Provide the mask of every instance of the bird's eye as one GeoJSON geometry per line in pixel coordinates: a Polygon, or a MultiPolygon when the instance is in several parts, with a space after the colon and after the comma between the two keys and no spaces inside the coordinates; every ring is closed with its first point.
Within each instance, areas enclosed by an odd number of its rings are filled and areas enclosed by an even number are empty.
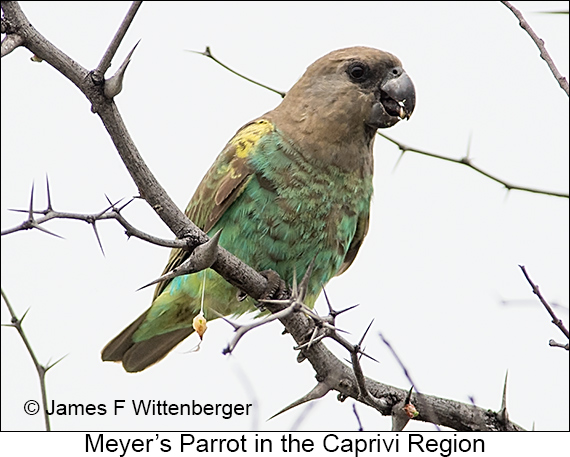
{"type": "Polygon", "coordinates": [[[367,78],[368,72],[368,67],[364,64],[359,62],[355,62],[350,65],[347,72],[351,78],[355,81],[359,82],[363,81],[367,78]]]}

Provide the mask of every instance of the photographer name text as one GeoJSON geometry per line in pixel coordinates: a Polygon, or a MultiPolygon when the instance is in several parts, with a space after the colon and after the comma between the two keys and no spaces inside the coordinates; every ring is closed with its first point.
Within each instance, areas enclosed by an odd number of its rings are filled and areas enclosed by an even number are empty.
{"type": "Polygon", "coordinates": [[[131,412],[138,416],[218,416],[224,419],[230,419],[235,416],[251,415],[252,403],[203,403],[193,400],[187,403],[170,403],[164,400],[131,400],[115,399],[111,405],[103,403],[96,404],[90,403],[86,404],[78,403],[58,403],[53,400],[48,405],[47,414],[59,416],[82,416],[105,415],[109,414],[118,415],[131,412]]]}

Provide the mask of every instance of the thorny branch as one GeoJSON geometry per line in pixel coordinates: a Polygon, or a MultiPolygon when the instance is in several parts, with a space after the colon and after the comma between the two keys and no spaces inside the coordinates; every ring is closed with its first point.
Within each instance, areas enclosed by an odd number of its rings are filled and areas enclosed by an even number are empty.
{"type": "MultiPolygon", "coordinates": [[[[92,104],[92,111],[99,116],[138,189],[141,197],[155,210],[157,214],[178,238],[186,238],[189,250],[208,241],[208,237],[191,222],[171,199],[147,166],[134,143],[113,100],[106,97],[103,85],[89,77],[91,73],[55,47],[30,24],[17,2],[2,2],[7,34],[16,34],[24,37],[23,45],[36,56],[49,64],[76,85],[92,104]]],[[[267,287],[267,280],[260,274],[227,251],[219,247],[217,259],[211,267],[232,284],[256,299],[263,295],[267,287]]]]}
{"type": "MultiPolygon", "coordinates": [[[[101,119],[139,190],[141,197],[147,201],[165,223],[190,250],[205,242],[209,239],[178,209],[147,167],[130,137],[116,106],[111,98],[106,95],[101,83],[93,72],[88,71],[55,47],[33,28],[16,2],[2,2],[4,17],[2,24],[3,30],[7,35],[2,45],[3,55],[19,45],[27,48],[39,59],[48,63],[77,86],[91,102],[93,110],[101,119]]],[[[364,354],[358,345],[354,346],[340,336],[334,324],[334,317],[340,313],[332,311],[323,319],[302,305],[301,312],[285,312],[279,319],[297,343],[300,351],[300,360],[308,359],[315,370],[320,395],[332,390],[338,391],[340,400],[351,397],[370,405],[385,415],[393,415],[393,406],[410,400],[411,393],[364,377],[360,368],[357,380],[354,367],[360,367],[359,358],[364,354]],[[352,368],[334,356],[322,343],[322,332],[351,351],[352,368]]],[[[510,422],[504,423],[497,413],[458,402],[425,395],[426,409],[418,412],[416,419],[428,422],[434,413],[439,424],[460,430],[482,430],[482,423],[485,430],[522,430],[519,426],[510,422]],[[471,420],[473,416],[483,419],[471,420]]],[[[266,287],[266,279],[220,247],[217,260],[212,267],[231,283],[255,298],[263,297],[266,287]]],[[[94,221],[114,217],[132,234],[136,233],[133,227],[125,225],[114,205],[98,215],[81,215],[55,212],[51,207],[51,199],[48,198],[48,209],[40,212],[33,210],[33,201],[28,211],[28,221],[24,222],[18,230],[33,228],[44,230],[40,224],[56,216],[84,220],[95,225],[94,221]]],[[[132,18],[123,21],[122,29],[110,46],[98,69],[102,71],[114,54],[132,18]]],[[[268,301],[263,305],[274,314],[288,307],[283,301],[268,301]]],[[[132,17],[138,6],[134,5],[131,9],[132,17]]],[[[290,305],[297,299],[293,296],[287,303],[290,305]]],[[[170,245],[168,241],[162,240],[159,244],[170,245]]]]}
{"type": "Polygon", "coordinates": [[[230,72],[239,77],[247,81],[266,89],[279,95],[283,98],[286,94],[286,92],[280,91],[263,84],[252,79],[234,70],[228,66],[223,63],[215,57],[213,55],[209,46],[207,46],[204,52],[190,50],[189,52],[202,55],[209,58],[230,72]]]}
{"type": "MultiPolygon", "coordinates": [[[[342,401],[349,397],[372,407],[384,415],[393,417],[393,430],[402,430],[409,419],[413,419],[445,426],[464,431],[473,430],[524,430],[510,421],[504,422],[499,414],[477,406],[417,393],[416,397],[419,407],[417,411],[412,403],[411,392],[383,384],[364,376],[360,363],[360,356],[368,356],[362,351],[361,346],[366,332],[356,346],[338,334],[343,331],[335,326],[335,317],[354,306],[341,311],[333,310],[329,302],[329,315],[320,316],[300,303],[294,284],[291,298],[287,300],[272,300],[264,301],[263,306],[273,313],[280,313],[280,320],[298,344],[299,361],[307,359],[315,369],[317,384],[312,390],[277,413],[273,417],[302,404],[322,397],[332,390],[339,392],[338,399],[342,401]],[[348,350],[351,355],[351,366],[345,364],[330,352],[321,340],[327,337],[335,341],[348,350]]],[[[253,326],[235,324],[226,319],[240,335],[235,337],[229,347],[233,350],[238,340],[250,330],[273,320],[261,321],[253,326]]]]}
{"type": "Polygon", "coordinates": [[[131,6],[128,12],[103,56],[99,64],[92,74],[95,82],[101,84],[104,80],[104,75],[111,65],[111,62],[117,51],[126,33],[143,1],[134,1],[131,6]]]}
{"type": "Polygon", "coordinates": [[[378,132],[378,135],[386,139],[396,145],[400,150],[402,155],[406,152],[412,152],[423,155],[463,165],[504,186],[508,190],[516,190],[539,194],[565,198],[569,198],[569,194],[558,192],[542,190],[533,188],[515,185],[507,182],[485,171],[473,164],[468,155],[465,155],[462,159],[457,159],[415,148],[410,147],[382,133],[378,132]]]}
{"type": "MultiPolygon", "coordinates": [[[[568,330],[564,325],[561,319],[557,317],[549,303],[545,300],[540,291],[539,286],[532,281],[527,272],[525,266],[519,265],[526,279],[531,286],[533,292],[538,298],[550,315],[554,324],[563,332],[567,339],[570,339],[570,334],[568,330]]],[[[559,347],[565,348],[566,350],[570,350],[569,343],[563,345],[551,340],[549,342],[550,346],[559,347]]]]}
{"type": "Polygon", "coordinates": [[[505,6],[512,11],[519,21],[520,27],[525,30],[534,42],[540,51],[541,58],[546,62],[555,78],[567,95],[570,95],[569,90],[568,80],[563,76],[561,74],[557,68],[546,48],[543,40],[537,35],[524,18],[521,12],[508,1],[501,1],[505,6]]]}
{"type": "Polygon", "coordinates": [[[65,356],[46,366],[40,364],[22,327],[22,323],[29,310],[25,312],[23,316],[18,319],[3,289],[1,291],[1,295],[8,309],[11,316],[11,324],[2,324],[3,326],[14,327],[19,334],[33,362],[39,377],[40,386],[42,401],[42,408],[46,431],[50,431],[51,427],[49,417],[47,413],[47,395],[45,381],[45,376],[49,369],[50,369],[62,360],[65,356]]]}
{"type": "Polygon", "coordinates": [[[55,236],[62,237],[39,226],[53,219],[65,219],[82,221],[92,225],[98,240],[100,246],[101,246],[96,227],[96,222],[106,220],[115,220],[125,228],[125,233],[129,238],[134,237],[159,246],[174,248],[187,248],[187,244],[185,240],[181,239],[170,240],[162,239],[146,233],[138,229],[128,222],[123,216],[121,212],[132,200],[119,207],[116,206],[121,202],[112,203],[105,209],[101,212],[92,214],[74,213],[55,211],[52,206],[51,195],[48,181],[47,186],[47,194],[48,204],[46,209],[42,210],[33,210],[33,202],[34,188],[32,187],[29,210],[11,210],[18,212],[23,212],[28,214],[28,219],[17,226],[7,229],[1,231],[2,236],[23,230],[38,229],[55,236]]]}

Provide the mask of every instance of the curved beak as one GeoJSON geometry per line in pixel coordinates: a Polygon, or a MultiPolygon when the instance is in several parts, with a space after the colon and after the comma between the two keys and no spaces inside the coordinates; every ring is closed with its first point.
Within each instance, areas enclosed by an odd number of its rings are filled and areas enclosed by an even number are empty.
{"type": "Polygon", "coordinates": [[[366,122],[370,127],[375,129],[392,127],[402,119],[409,119],[414,109],[416,100],[415,89],[412,80],[401,67],[394,67],[389,73],[387,77],[380,83],[376,93],[376,99],[372,107],[369,117],[366,122]]]}
{"type": "MultiPolygon", "coordinates": [[[[415,89],[412,81],[405,71],[401,69],[401,72],[398,76],[390,78],[382,84],[380,88],[381,92],[381,103],[389,114],[396,115],[401,119],[409,119],[415,107],[415,89]]],[[[394,69],[396,72],[398,69],[394,69]]]]}

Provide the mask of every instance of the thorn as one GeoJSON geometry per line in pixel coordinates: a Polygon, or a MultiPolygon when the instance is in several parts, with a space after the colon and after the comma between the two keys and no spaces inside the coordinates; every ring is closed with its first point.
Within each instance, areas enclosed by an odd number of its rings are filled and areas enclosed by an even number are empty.
{"type": "Polygon", "coordinates": [[[107,98],[112,99],[121,92],[124,75],[133,54],[136,48],[140,42],[140,39],[128,54],[123,62],[115,74],[111,77],[105,81],[104,89],[104,93],[107,98]]]}
{"type": "Polygon", "coordinates": [[[44,368],[44,373],[45,373],[52,368],[57,364],[60,362],[70,354],[67,354],[63,356],[62,357],[52,364],[48,364],[48,366],[44,368]]]}
{"type": "Polygon", "coordinates": [[[411,398],[413,390],[413,385],[407,394],[405,399],[397,403],[392,409],[392,431],[402,431],[410,420],[418,416],[418,412],[415,407],[411,402],[411,398]]]}
{"type": "Polygon", "coordinates": [[[261,303],[277,304],[286,305],[290,305],[291,303],[291,299],[259,299],[258,301],[261,303]]]}
{"type": "Polygon", "coordinates": [[[294,350],[300,350],[304,348],[310,349],[311,345],[316,343],[321,340],[327,335],[323,333],[324,334],[317,336],[318,332],[318,327],[315,327],[312,332],[309,341],[303,344],[294,347],[294,350]]]}
{"type": "Polygon", "coordinates": [[[392,173],[396,173],[395,172],[401,161],[405,153],[405,148],[404,150],[401,146],[400,148],[401,152],[393,168],[392,173]]]}
{"type": "Polygon", "coordinates": [[[357,305],[354,305],[339,311],[334,311],[334,313],[335,317],[343,313],[351,310],[359,306],[359,304],[355,304],[357,305]]]}
{"type": "Polygon", "coordinates": [[[409,391],[407,395],[405,400],[406,404],[407,404],[411,402],[411,398],[413,390],[413,386],[411,386],[409,391]]]}
{"type": "Polygon", "coordinates": [[[47,199],[48,203],[47,204],[47,211],[53,211],[53,207],[52,206],[50,189],[48,176],[46,172],[46,181],[47,199]]]}
{"type": "Polygon", "coordinates": [[[220,229],[205,243],[196,247],[190,256],[188,260],[193,262],[195,271],[192,272],[200,271],[210,267],[214,263],[217,258],[218,252],[218,245],[222,230],[220,229]]]}
{"type": "Polygon", "coordinates": [[[234,331],[236,331],[241,327],[243,327],[239,324],[235,323],[230,320],[225,316],[221,314],[214,309],[209,307],[208,312],[211,312],[217,316],[217,318],[219,318],[223,320],[229,324],[234,328],[234,331]]]}
{"type": "Polygon", "coordinates": [[[24,313],[20,319],[18,321],[19,325],[21,325],[28,312],[30,311],[31,307],[29,307],[24,313]]]}
{"type": "Polygon", "coordinates": [[[324,286],[325,285],[321,285],[322,291],[329,310],[329,314],[335,316],[335,312],[332,307],[329,299],[324,286]]]}
{"type": "Polygon", "coordinates": [[[361,355],[368,358],[373,361],[377,363],[381,363],[378,360],[369,355],[362,351],[358,351],[361,355]]]}
{"type": "Polygon", "coordinates": [[[300,350],[306,347],[308,350],[312,344],[316,344],[327,336],[326,334],[321,334],[315,338],[311,338],[309,342],[303,344],[295,347],[292,349],[296,350],[300,350]]]}
{"type": "MultiPolygon", "coordinates": [[[[333,324],[334,324],[334,320],[337,316],[354,308],[360,305],[358,304],[354,305],[339,311],[337,311],[333,309],[325,289],[323,285],[322,289],[329,311],[329,315],[332,316],[333,320],[333,324]]],[[[338,330],[341,331],[343,330],[338,330]]],[[[347,333],[349,332],[344,332],[347,333]]]]}
{"type": "MultiPolygon", "coordinates": [[[[29,209],[25,209],[25,210],[22,209],[8,208],[8,211],[10,211],[22,213],[29,213],[29,209]]],[[[43,211],[34,211],[34,214],[43,214],[43,211]]]]}
{"type": "Polygon", "coordinates": [[[113,204],[105,193],[105,196],[109,204],[109,206],[102,211],[96,215],[95,214],[94,220],[96,220],[109,211],[109,210],[114,209],[117,204],[124,200],[124,198],[119,199],[119,200],[114,203],[113,204]]]}
{"type": "Polygon", "coordinates": [[[297,283],[297,278],[296,269],[294,266],[292,285],[292,298],[297,298],[299,294],[299,291],[297,283]]]}
{"type": "Polygon", "coordinates": [[[468,162],[469,164],[469,159],[471,147],[472,137],[472,132],[470,132],[468,139],[466,155],[465,158],[468,162]]]}
{"type": "Polygon", "coordinates": [[[187,260],[177,267],[172,270],[138,289],[136,290],[138,291],[157,283],[173,279],[176,277],[198,272],[208,268],[214,263],[217,257],[218,249],[218,241],[222,231],[221,229],[205,243],[196,247],[187,260]]]}
{"type": "Polygon", "coordinates": [[[28,212],[28,222],[33,223],[34,223],[34,219],[33,215],[34,213],[33,209],[34,189],[34,183],[33,181],[31,191],[30,204],[28,212]]]}
{"type": "Polygon", "coordinates": [[[61,239],[65,239],[65,238],[44,228],[41,226],[36,224],[34,220],[33,224],[34,228],[35,228],[43,232],[61,239]]]}
{"type": "Polygon", "coordinates": [[[331,389],[328,385],[323,382],[319,382],[309,393],[294,402],[269,418],[268,421],[287,411],[293,408],[309,401],[324,397],[331,389]]]}
{"type": "MultiPolygon", "coordinates": [[[[370,356],[361,350],[356,351],[356,353],[360,355],[366,357],[375,362],[380,363],[379,361],[371,356],[370,356]]],[[[352,365],[352,360],[351,360],[344,358],[343,360],[352,365]]]]}
{"type": "Polygon", "coordinates": [[[97,240],[103,256],[105,257],[105,255],[103,247],[99,236],[98,231],[96,227],[96,220],[93,220],[92,225],[97,240]]]}
{"type": "Polygon", "coordinates": [[[148,287],[159,283],[160,282],[173,279],[178,276],[179,276],[185,273],[177,274],[176,273],[184,267],[188,261],[188,260],[181,264],[181,265],[170,272],[161,276],[158,278],[144,285],[137,289],[136,290],[137,292],[148,287]]]}
{"type": "Polygon", "coordinates": [[[359,343],[358,342],[358,346],[362,346],[361,345],[364,340],[374,321],[374,319],[372,319],[372,320],[368,326],[361,339],[359,343]]]}
{"type": "Polygon", "coordinates": [[[185,51],[201,55],[206,57],[213,58],[213,55],[211,54],[210,47],[208,46],[206,46],[205,51],[201,51],[187,50],[185,51]]]}
{"type": "MultiPolygon", "coordinates": [[[[114,208],[114,212],[115,210],[118,214],[121,211],[131,203],[134,201],[134,198],[132,198],[120,207],[118,208],[114,208]]],[[[121,200],[117,202],[117,204],[122,200],[121,198],[121,200]]]]}
{"type": "Polygon", "coordinates": [[[498,411],[499,418],[503,423],[507,423],[509,421],[506,403],[507,399],[507,387],[508,373],[508,369],[506,372],[503,391],[502,398],[501,408],[499,412],[498,411]]]}

